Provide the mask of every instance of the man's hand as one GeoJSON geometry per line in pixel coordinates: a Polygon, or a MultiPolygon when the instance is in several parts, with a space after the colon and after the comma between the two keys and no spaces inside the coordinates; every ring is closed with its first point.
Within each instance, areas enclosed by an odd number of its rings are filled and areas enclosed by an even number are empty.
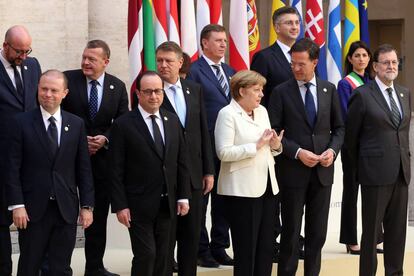
{"type": "Polygon", "coordinates": [[[325,150],[320,156],[320,164],[325,167],[329,167],[333,163],[334,159],[334,155],[333,150],[329,149],[325,150]]]}
{"type": "Polygon", "coordinates": [[[98,135],[94,136],[87,136],[88,144],[88,148],[90,156],[91,155],[96,154],[97,151],[104,146],[107,140],[105,136],[103,135],[98,135]]]}
{"type": "Polygon", "coordinates": [[[312,152],[304,149],[301,149],[298,154],[298,159],[305,165],[309,167],[313,167],[317,165],[319,162],[320,157],[312,152]]]}
{"type": "Polygon", "coordinates": [[[203,186],[203,191],[204,195],[211,191],[214,185],[214,176],[212,175],[205,175],[202,180],[203,186]]]}
{"type": "Polygon", "coordinates": [[[122,224],[126,226],[128,228],[130,228],[130,223],[131,219],[129,207],[125,209],[121,210],[116,213],[118,221],[122,224]]]}
{"type": "Polygon", "coordinates": [[[188,203],[184,202],[177,202],[177,215],[185,216],[189,211],[190,208],[188,203]]]}
{"type": "Polygon", "coordinates": [[[12,213],[13,217],[13,222],[16,227],[20,229],[26,229],[27,227],[27,223],[30,221],[27,213],[25,207],[21,207],[19,208],[13,209],[12,213]]]}
{"type": "Polygon", "coordinates": [[[93,222],[93,214],[92,210],[87,209],[83,208],[80,210],[79,223],[82,224],[82,228],[85,229],[89,227],[93,222]]]}

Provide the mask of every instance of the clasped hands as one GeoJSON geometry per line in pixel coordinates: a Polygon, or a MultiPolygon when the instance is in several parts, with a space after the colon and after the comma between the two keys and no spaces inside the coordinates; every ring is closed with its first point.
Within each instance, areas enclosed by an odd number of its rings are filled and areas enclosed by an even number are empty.
{"type": "Polygon", "coordinates": [[[257,141],[256,145],[256,149],[258,150],[262,148],[263,146],[268,145],[274,150],[278,150],[281,146],[281,142],[283,137],[284,130],[281,131],[279,135],[278,135],[274,129],[266,129],[263,133],[259,140],[257,141]]]}
{"type": "Polygon", "coordinates": [[[329,149],[325,150],[322,154],[318,155],[310,151],[304,149],[300,149],[300,150],[297,157],[303,164],[309,167],[313,167],[317,165],[319,163],[324,167],[328,167],[333,164],[334,158],[334,154],[333,150],[329,149]]]}

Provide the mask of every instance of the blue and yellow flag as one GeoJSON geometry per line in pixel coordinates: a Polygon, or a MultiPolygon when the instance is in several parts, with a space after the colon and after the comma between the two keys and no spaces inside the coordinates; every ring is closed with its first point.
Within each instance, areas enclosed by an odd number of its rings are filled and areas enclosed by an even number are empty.
{"type": "Polygon", "coordinates": [[[369,48],[370,44],[370,41],[368,23],[368,5],[367,0],[358,0],[359,13],[360,33],[360,40],[364,41],[367,45],[369,48]]]}
{"type": "Polygon", "coordinates": [[[345,0],[345,11],[344,34],[344,38],[343,57],[346,57],[347,54],[351,43],[355,41],[360,40],[360,28],[359,19],[358,0],[345,0]]]}

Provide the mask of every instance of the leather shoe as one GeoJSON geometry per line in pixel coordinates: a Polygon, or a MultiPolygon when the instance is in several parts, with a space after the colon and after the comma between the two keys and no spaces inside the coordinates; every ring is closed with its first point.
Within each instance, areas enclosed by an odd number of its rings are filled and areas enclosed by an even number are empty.
{"type": "Polygon", "coordinates": [[[232,266],[234,265],[234,260],[223,250],[224,251],[216,252],[212,252],[212,255],[215,260],[221,265],[232,266]]]}
{"type": "Polygon", "coordinates": [[[100,268],[100,269],[92,271],[90,271],[86,270],[84,276],[121,276],[118,274],[110,272],[104,268],[100,268]]]}
{"type": "Polygon", "coordinates": [[[173,271],[174,273],[178,273],[178,264],[176,260],[174,258],[173,263],[173,271]]]}
{"type": "Polygon", "coordinates": [[[197,262],[198,266],[202,267],[211,268],[217,268],[221,265],[209,254],[203,256],[199,256],[197,262]]]}

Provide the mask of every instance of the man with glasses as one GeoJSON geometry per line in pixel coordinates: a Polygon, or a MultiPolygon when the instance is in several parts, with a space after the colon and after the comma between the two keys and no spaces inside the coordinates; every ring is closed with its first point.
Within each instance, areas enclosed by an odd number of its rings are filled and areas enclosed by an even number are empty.
{"type": "Polygon", "coordinates": [[[393,83],[398,75],[398,58],[396,49],[392,45],[384,44],[375,51],[373,57],[373,66],[376,73],[375,80],[354,90],[349,104],[345,138],[355,169],[358,173],[357,178],[361,186],[362,208],[362,226],[363,230],[361,242],[360,264],[359,275],[376,275],[377,263],[376,248],[378,229],[382,223],[384,234],[384,259],[385,275],[403,275],[403,266],[407,219],[408,189],[410,178],[409,130],[411,114],[411,94],[408,89],[393,83]]]}
{"type": "Polygon", "coordinates": [[[7,135],[12,127],[11,122],[11,118],[17,114],[31,110],[37,107],[36,95],[38,82],[41,74],[41,70],[39,62],[34,58],[28,57],[32,50],[31,48],[32,38],[25,27],[16,25],[9,28],[6,32],[3,47],[0,51],[0,151],[2,154],[0,156],[0,276],[10,276],[12,271],[11,250],[11,242],[9,228],[12,221],[10,213],[7,209],[7,205],[5,197],[5,168],[7,163],[6,159],[9,146],[7,135]]]}
{"type": "Polygon", "coordinates": [[[128,227],[132,246],[133,255],[131,275],[150,276],[162,276],[171,275],[170,248],[173,218],[177,215],[186,215],[189,210],[190,183],[187,167],[187,158],[185,144],[179,119],[176,115],[160,108],[164,98],[163,82],[158,74],[152,71],[145,71],[139,81],[137,94],[139,101],[138,107],[120,117],[113,123],[110,138],[111,143],[109,149],[109,167],[112,212],[116,213],[119,222],[128,227]]]}

